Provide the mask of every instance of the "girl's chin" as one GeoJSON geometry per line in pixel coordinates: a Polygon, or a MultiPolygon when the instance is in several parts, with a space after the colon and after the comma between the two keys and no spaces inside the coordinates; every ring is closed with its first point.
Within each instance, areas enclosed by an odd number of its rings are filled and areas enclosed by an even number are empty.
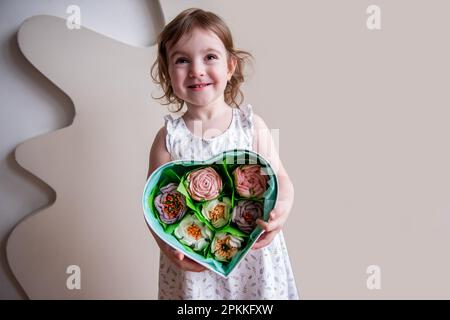
{"type": "Polygon", "coordinates": [[[190,98],[192,99],[187,99],[184,101],[188,104],[187,105],[197,106],[202,107],[200,106],[205,106],[209,105],[215,101],[215,99],[194,99],[190,98]]]}
{"type": "Polygon", "coordinates": [[[189,107],[191,107],[202,108],[207,106],[211,103],[189,103],[188,101],[187,106],[189,107]]]}

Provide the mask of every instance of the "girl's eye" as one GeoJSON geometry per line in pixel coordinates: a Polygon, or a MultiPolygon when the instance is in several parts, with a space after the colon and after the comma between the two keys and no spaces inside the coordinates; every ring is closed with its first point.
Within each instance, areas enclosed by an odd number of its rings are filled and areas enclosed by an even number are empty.
{"type": "Polygon", "coordinates": [[[188,61],[184,58],[178,58],[175,63],[175,64],[184,63],[188,61]]]}
{"type": "MultiPolygon", "coordinates": [[[[189,62],[186,58],[178,58],[177,60],[176,58],[175,64],[183,64],[189,62]]],[[[210,54],[206,56],[206,58],[208,61],[217,59],[217,56],[213,54],[210,54]]]]}

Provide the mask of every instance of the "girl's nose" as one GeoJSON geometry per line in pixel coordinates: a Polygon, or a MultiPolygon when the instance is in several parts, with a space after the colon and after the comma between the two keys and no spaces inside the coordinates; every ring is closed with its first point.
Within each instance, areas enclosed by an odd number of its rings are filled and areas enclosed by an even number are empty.
{"type": "Polygon", "coordinates": [[[199,63],[192,63],[189,72],[189,76],[193,78],[196,77],[204,76],[205,75],[205,71],[203,65],[199,63]]]}
{"type": "Polygon", "coordinates": [[[205,72],[204,74],[204,71],[199,71],[193,70],[195,71],[190,71],[189,74],[190,77],[193,78],[201,76],[204,76],[205,72]]]}

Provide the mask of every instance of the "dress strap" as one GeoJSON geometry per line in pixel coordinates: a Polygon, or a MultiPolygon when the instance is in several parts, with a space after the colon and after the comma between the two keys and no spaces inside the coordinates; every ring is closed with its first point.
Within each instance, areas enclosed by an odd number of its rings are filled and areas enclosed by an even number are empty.
{"type": "Polygon", "coordinates": [[[164,116],[164,124],[167,132],[165,141],[166,143],[166,148],[168,152],[172,155],[173,153],[174,140],[176,137],[177,132],[177,128],[179,125],[179,119],[175,119],[171,114],[168,114],[164,116]]]}
{"type": "Polygon", "coordinates": [[[252,148],[253,138],[254,134],[253,111],[252,105],[248,104],[244,105],[239,106],[239,115],[238,120],[239,120],[237,125],[239,126],[238,129],[246,138],[249,147],[252,148]]]}

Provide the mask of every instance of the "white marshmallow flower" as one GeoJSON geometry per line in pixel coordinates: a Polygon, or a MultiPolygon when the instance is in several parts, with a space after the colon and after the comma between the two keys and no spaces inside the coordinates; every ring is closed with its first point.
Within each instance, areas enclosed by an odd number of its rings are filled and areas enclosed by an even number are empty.
{"type": "Polygon", "coordinates": [[[211,223],[213,227],[218,228],[225,226],[229,222],[231,214],[232,204],[230,199],[226,197],[223,197],[222,201],[215,199],[204,203],[202,207],[202,215],[211,223]]]}
{"type": "Polygon", "coordinates": [[[240,249],[244,240],[242,237],[236,236],[229,233],[223,232],[217,232],[212,242],[211,247],[211,252],[214,256],[216,260],[225,262],[229,262],[236,254],[240,249]]]}
{"type": "Polygon", "coordinates": [[[181,243],[186,245],[190,247],[195,251],[201,251],[207,247],[212,237],[212,231],[208,229],[206,225],[199,220],[194,214],[189,214],[184,217],[180,223],[175,229],[174,234],[181,243]]]}

